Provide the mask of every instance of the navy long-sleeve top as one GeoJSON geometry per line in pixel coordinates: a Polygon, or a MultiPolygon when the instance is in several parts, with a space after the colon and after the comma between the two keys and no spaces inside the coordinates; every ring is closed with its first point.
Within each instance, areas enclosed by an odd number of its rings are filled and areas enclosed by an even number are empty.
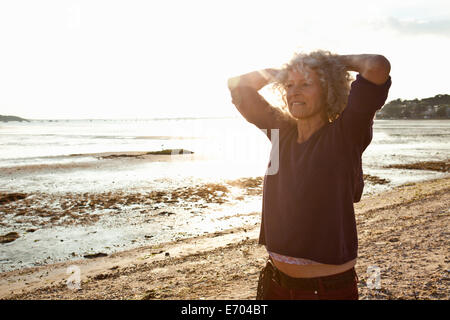
{"type": "Polygon", "coordinates": [[[376,85],[358,74],[356,80],[352,82],[347,105],[337,120],[323,126],[302,143],[297,143],[298,133],[296,123],[285,119],[278,108],[273,107],[253,88],[239,86],[231,91],[233,102],[239,110],[253,110],[242,115],[263,131],[271,141],[272,147],[268,168],[264,177],[262,215],[259,243],[265,245],[269,251],[293,257],[304,258],[327,264],[343,264],[357,257],[358,239],[353,203],[360,200],[364,186],[361,160],[362,154],[372,139],[372,128],[375,112],[384,105],[391,85],[391,77],[383,85],[376,85]],[[279,129],[278,134],[272,129],[279,129]]]}

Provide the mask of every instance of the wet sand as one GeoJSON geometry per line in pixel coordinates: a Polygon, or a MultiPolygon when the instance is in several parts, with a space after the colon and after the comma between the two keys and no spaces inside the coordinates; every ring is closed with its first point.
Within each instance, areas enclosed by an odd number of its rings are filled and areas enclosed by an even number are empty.
{"type": "MultiPolygon", "coordinates": [[[[242,200],[247,196],[261,196],[264,177],[248,177],[232,180],[226,180],[216,183],[205,183],[171,189],[133,191],[121,188],[112,191],[96,192],[56,192],[50,191],[29,192],[0,192],[0,226],[15,229],[10,231],[33,232],[40,228],[48,228],[54,226],[87,225],[95,224],[103,215],[117,215],[127,207],[139,204],[139,209],[143,213],[147,213],[165,206],[179,207],[185,210],[192,210],[192,207],[205,208],[209,203],[222,204],[242,200]],[[239,189],[238,193],[232,192],[239,189]]],[[[111,163],[112,169],[120,167],[123,161],[129,165],[130,158],[148,161],[161,161],[166,162],[172,159],[183,159],[183,154],[177,154],[180,150],[189,156],[188,150],[178,149],[168,149],[156,152],[116,152],[89,154],[104,163],[111,163]],[[174,150],[175,156],[170,155],[174,150]]],[[[450,158],[444,161],[432,161],[407,164],[395,164],[388,168],[438,171],[444,173],[449,173],[450,158]]],[[[46,170],[47,165],[29,165],[24,167],[10,168],[2,168],[2,173],[10,175],[13,180],[16,175],[32,175],[37,170],[46,170]]],[[[364,174],[365,186],[384,185],[389,184],[391,180],[368,174],[364,174]]],[[[96,167],[95,161],[85,163],[48,165],[53,172],[62,166],[72,170],[85,166],[96,167]]]]}
{"type": "Polygon", "coordinates": [[[15,228],[24,232],[33,232],[40,228],[49,228],[55,226],[86,225],[91,225],[99,221],[101,216],[120,214],[125,208],[133,206],[134,210],[141,210],[142,214],[149,215],[155,211],[159,211],[158,215],[171,212],[158,210],[174,210],[178,209],[191,210],[196,207],[205,209],[210,204],[223,204],[238,200],[243,200],[243,196],[248,195],[262,196],[263,177],[250,177],[233,180],[227,180],[222,183],[207,183],[164,190],[156,190],[144,192],[123,190],[118,190],[99,193],[52,193],[38,192],[32,193],[0,192],[0,202],[2,215],[0,215],[0,226],[15,228]]]}
{"type": "Polygon", "coordinates": [[[426,170],[430,170],[442,172],[450,172],[450,159],[445,160],[447,161],[431,161],[419,162],[404,164],[395,164],[387,166],[385,167],[388,168],[405,169],[426,170]]]}
{"type": "MultiPolygon", "coordinates": [[[[116,253],[109,255],[1,273],[0,278],[0,298],[5,299],[254,299],[259,271],[264,265],[267,254],[264,247],[257,244],[259,223],[200,236],[116,253]],[[79,271],[81,281],[79,289],[68,288],[67,279],[75,277],[67,272],[70,266],[76,266],[72,270],[79,271]]],[[[360,279],[359,286],[360,299],[449,299],[448,282],[450,278],[450,256],[448,252],[449,240],[450,176],[444,178],[407,184],[382,193],[366,197],[359,203],[355,204],[359,237],[359,255],[356,269],[360,279]],[[377,266],[381,273],[381,288],[371,289],[366,285],[370,275],[367,271],[369,266],[377,266]]],[[[248,185],[250,192],[260,192],[260,180],[240,182],[248,185]]]]}

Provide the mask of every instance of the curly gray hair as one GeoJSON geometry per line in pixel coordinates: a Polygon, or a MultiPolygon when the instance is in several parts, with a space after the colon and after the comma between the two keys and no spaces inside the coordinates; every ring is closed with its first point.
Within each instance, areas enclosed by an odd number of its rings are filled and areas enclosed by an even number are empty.
{"type": "Polygon", "coordinates": [[[328,119],[323,119],[331,123],[337,119],[346,106],[352,79],[349,73],[339,59],[339,55],[330,53],[329,51],[319,50],[307,54],[305,53],[296,53],[289,63],[285,64],[278,74],[274,83],[274,87],[280,91],[284,104],[281,110],[288,116],[285,85],[287,81],[289,71],[296,69],[304,72],[306,77],[309,77],[305,66],[315,71],[319,77],[324,94],[325,108],[324,116],[328,119]]]}

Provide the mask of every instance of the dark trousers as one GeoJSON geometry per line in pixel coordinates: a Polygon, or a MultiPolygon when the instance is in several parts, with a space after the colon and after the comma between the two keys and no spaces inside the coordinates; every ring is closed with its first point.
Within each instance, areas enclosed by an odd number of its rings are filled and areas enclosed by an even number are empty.
{"type": "Polygon", "coordinates": [[[279,271],[269,260],[268,263],[261,273],[257,299],[270,300],[358,300],[358,286],[357,288],[358,279],[354,268],[339,274],[329,276],[312,278],[293,278],[279,271]]]}

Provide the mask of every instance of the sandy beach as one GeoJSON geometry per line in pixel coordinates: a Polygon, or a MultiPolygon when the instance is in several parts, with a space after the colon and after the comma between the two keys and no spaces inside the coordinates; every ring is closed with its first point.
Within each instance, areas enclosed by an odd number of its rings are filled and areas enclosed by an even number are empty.
{"type": "MultiPolygon", "coordinates": [[[[255,299],[259,271],[263,266],[267,257],[265,248],[257,244],[260,224],[250,224],[241,227],[165,243],[160,245],[145,246],[104,256],[100,255],[77,260],[0,273],[0,299],[255,299]],[[79,289],[74,284],[79,275],[79,289]]],[[[449,299],[450,261],[449,240],[450,178],[447,174],[444,178],[406,184],[378,194],[365,197],[355,207],[359,237],[359,250],[356,268],[359,278],[360,299],[449,299]],[[376,267],[380,272],[380,288],[374,288],[367,284],[373,275],[368,267],[376,267]]],[[[252,215],[259,216],[261,212],[253,212],[252,215]]]]}

